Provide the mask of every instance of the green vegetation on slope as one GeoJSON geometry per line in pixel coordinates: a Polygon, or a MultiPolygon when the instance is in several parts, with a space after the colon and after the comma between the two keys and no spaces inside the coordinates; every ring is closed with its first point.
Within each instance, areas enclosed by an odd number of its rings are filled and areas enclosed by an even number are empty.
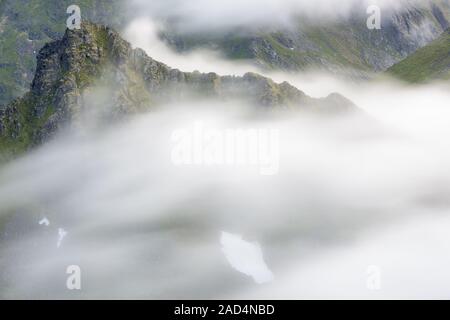
{"type": "Polygon", "coordinates": [[[369,73],[383,71],[423,46],[439,37],[440,33],[450,25],[450,3],[439,0],[432,0],[428,2],[411,4],[402,10],[383,12],[382,30],[368,30],[367,25],[366,7],[362,5],[355,5],[351,17],[327,21],[313,21],[301,16],[290,28],[236,28],[236,30],[212,33],[204,32],[187,33],[174,27],[168,27],[162,36],[168,43],[179,51],[187,51],[197,48],[206,47],[218,51],[231,59],[248,59],[267,69],[280,69],[291,71],[319,68],[335,72],[351,70],[363,75],[369,73]]]}
{"type": "MultiPolygon", "coordinates": [[[[1,0],[0,6],[0,105],[5,104],[27,92],[34,75],[36,64],[36,56],[40,49],[48,42],[62,37],[66,28],[66,21],[68,17],[66,10],[75,1],[69,0],[50,1],[46,0],[1,0]]],[[[81,7],[82,18],[107,25],[118,26],[122,21],[122,16],[116,13],[123,12],[118,9],[119,0],[78,0],[74,3],[81,7]]]]}
{"type": "Polygon", "coordinates": [[[220,76],[214,73],[184,72],[172,68],[152,59],[142,49],[134,49],[113,30],[104,26],[83,21],[81,30],[67,30],[62,39],[47,44],[39,53],[36,73],[29,93],[0,110],[0,153],[9,156],[17,155],[31,147],[46,142],[64,127],[83,125],[83,120],[93,121],[100,125],[145,110],[159,104],[172,103],[177,100],[183,101],[193,98],[242,99],[258,107],[268,111],[278,108],[338,114],[357,109],[350,101],[336,94],[320,99],[311,98],[286,82],[279,84],[268,78],[250,72],[242,76],[220,76]]]}
{"type": "Polygon", "coordinates": [[[407,82],[419,83],[437,79],[450,79],[450,28],[441,35],[441,37],[425,47],[420,49],[410,56],[392,67],[387,72],[387,73],[407,82]]]}
{"type": "MultiPolygon", "coordinates": [[[[39,94],[32,90],[19,99],[15,100],[3,109],[0,109],[0,163],[8,160],[15,156],[20,154],[27,150],[38,142],[40,131],[48,122],[51,116],[55,115],[56,109],[55,100],[58,89],[52,83],[52,87],[39,94]],[[44,111],[37,113],[37,106],[44,111]]],[[[79,60],[72,62],[78,64],[81,69],[70,70],[59,70],[56,68],[52,69],[55,74],[56,82],[61,81],[60,85],[63,85],[69,79],[74,79],[78,88],[82,89],[92,84],[95,78],[107,62],[109,49],[107,41],[107,30],[104,28],[99,28],[86,23],[83,28],[89,32],[92,37],[92,41],[89,48],[85,44],[73,47],[72,55],[79,60]],[[92,61],[88,53],[94,46],[106,54],[101,56],[101,60],[92,61]]],[[[51,46],[47,46],[40,50],[46,52],[43,56],[51,56],[53,50],[51,46]]],[[[38,74],[35,79],[38,83],[47,81],[43,78],[49,74],[38,74]]],[[[46,64],[46,62],[41,62],[41,64],[46,64]]]]}

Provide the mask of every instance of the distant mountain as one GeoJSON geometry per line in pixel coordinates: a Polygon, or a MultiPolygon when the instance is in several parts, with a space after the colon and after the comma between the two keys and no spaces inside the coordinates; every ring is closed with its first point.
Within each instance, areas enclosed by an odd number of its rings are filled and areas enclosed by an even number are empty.
{"type": "Polygon", "coordinates": [[[446,79],[450,80],[450,28],[439,37],[439,38],[428,45],[420,49],[402,61],[396,64],[387,70],[387,73],[407,82],[417,83],[440,79],[446,79]]]}
{"type": "Polygon", "coordinates": [[[334,72],[341,72],[347,69],[353,70],[357,73],[376,72],[385,70],[435,39],[450,25],[450,2],[446,0],[426,0],[411,4],[402,10],[382,11],[382,30],[368,30],[366,22],[368,16],[364,6],[356,6],[349,18],[343,18],[335,22],[316,22],[306,18],[299,18],[297,23],[293,28],[285,29],[275,29],[270,32],[266,30],[233,30],[232,32],[212,34],[208,32],[186,33],[173,27],[168,26],[168,31],[162,33],[162,38],[170,45],[179,51],[187,51],[201,47],[207,47],[225,54],[230,59],[250,59],[258,65],[268,69],[303,70],[310,68],[319,68],[334,72]]]}
{"type": "Polygon", "coordinates": [[[174,101],[187,101],[191,98],[212,98],[227,100],[239,98],[264,108],[275,108],[279,107],[302,110],[323,111],[334,114],[358,109],[350,101],[337,94],[333,94],[323,99],[310,98],[301,91],[287,83],[278,84],[269,79],[253,73],[248,73],[242,77],[230,76],[220,76],[214,73],[202,74],[198,72],[189,73],[173,69],[151,58],[141,49],[132,49],[131,45],[120,37],[118,33],[107,27],[83,22],[82,29],[73,31],[67,30],[63,38],[45,45],[37,57],[37,70],[29,92],[22,98],[16,100],[0,111],[0,152],[13,155],[22,152],[32,146],[46,141],[64,126],[75,126],[91,119],[82,119],[85,115],[95,111],[99,118],[107,120],[116,119],[155,106],[174,101]]]}

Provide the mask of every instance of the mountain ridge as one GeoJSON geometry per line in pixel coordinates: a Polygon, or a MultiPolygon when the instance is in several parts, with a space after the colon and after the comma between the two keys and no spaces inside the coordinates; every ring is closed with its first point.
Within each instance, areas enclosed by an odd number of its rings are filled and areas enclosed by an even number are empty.
{"type": "Polygon", "coordinates": [[[227,58],[239,60],[246,59],[265,69],[280,69],[288,71],[301,71],[312,67],[324,69],[332,72],[341,72],[347,69],[352,69],[355,73],[363,76],[369,73],[383,71],[437,38],[450,24],[450,3],[443,1],[434,0],[419,4],[411,4],[399,11],[383,12],[382,17],[382,28],[378,30],[369,30],[366,25],[366,9],[363,5],[355,7],[349,18],[332,22],[317,24],[313,21],[306,19],[301,20],[290,29],[274,29],[270,32],[257,30],[249,33],[243,33],[238,30],[223,34],[212,36],[208,34],[188,34],[173,28],[166,32],[162,32],[162,38],[172,47],[181,52],[189,51],[201,47],[206,47],[224,53],[227,58]]]}
{"type": "Polygon", "coordinates": [[[67,30],[63,38],[45,45],[38,55],[37,70],[29,92],[23,98],[17,99],[0,111],[0,149],[7,150],[14,154],[26,150],[31,146],[45,142],[67,125],[76,125],[83,122],[84,113],[92,108],[92,101],[99,98],[90,99],[90,95],[94,95],[97,87],[107,88],[106,100],[101,103],[108,108],[99,111],[105,119],[116,119],[159,105],[173,101],[185,101],[193,97],[213,98],[223,100],[240,98],[267,109],[283,107],[290,109],[322,111],[333,113],[338,113],[356,109],[353,103],[338,94],[332,94],[322,99],[312,98],[286,82],[278,84],[270,79],[254,73],[247,73],[243,77],[233,76],[220,76],[214,73],[186,72],[171,68],[151,58],[141,48],[134,49],[111,28],[83,21],[81,30],[67,30]]]}
{"type": "MultiPolygon", "coordinates": [[[[225,34],[215,35],[209,32],[192,36],[178,34],[177,30],[168,29],[160,35],[171,47],[183,52],[202,47],[207,47],[218,51],[226,57],[234,60],[249,59],[259,67],[271,70],[300,71],[314,68],[358,78],[369,78],[373,72],[385,71],[386,69],[437,38],[450,22],[450,3],[446,0],[428,0],[421,5],[415,5],[403,12],[392,15],[383,16],[382,30],[367,30],[365,9],[357,8],[350,18],[332,23],[317,24],[313,21],[299,18],[293,29],[247,30],[241,34],[237,29],[225,34]]],[[[56,40],[64,35],[66,15],[66,8],[73,3],[69,0],[63,0],[56,2],[45,0],[2,0],[0,4],[0,80],[0,104],[5,104],[26,93],[36,70],[36,55],[47,42],[56,40]]],[[[106,25],[121,30],[128,18],[134,16],[127,9],[123,0],[80,0],[76,3],[81,7],[83,19],[106,25]]]]}

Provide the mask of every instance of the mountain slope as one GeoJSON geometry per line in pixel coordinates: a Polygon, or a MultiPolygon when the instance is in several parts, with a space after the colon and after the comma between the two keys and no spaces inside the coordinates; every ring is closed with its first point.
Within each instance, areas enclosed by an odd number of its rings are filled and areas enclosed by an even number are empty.
{"type": "Polygon", "coordinates": [[[0,150],[10,154],[16,154],[47,140],[64,127],[76,126],[90,120],[93,111],[99,119],[115,119],[155,106],[174,101],[185,101],[191,98],[244,99],[256,105],[266,108],[282,107],[303,110],[314,110],[332,112],[339,112],[357,109],[351,102],[337,94],[332,94],[324,99],[314,99],[287,83],[277,84],[269,79],[253,73],[248,73],[242,77],[228,76],[220,76],[214,73],[184,72],[169,67],[148,57],[142,49],[134,49],[113,30],[103,26],[83,22],[81,30],[67,31],[62,39],[48,44],[38,54],[37,70],[29,92],[22,98],[15,101],[0,111],[0,150]]]}
{"type": "MultiPolygon", "coordinates": [[[[337,22],[320,23],[302,18],[290,29],[255,30],[235,30],[225,33],[214,33],[208,30],[204,33],[186,34],[175,28],[169,28],[161,35],[170,45],[179,51],[187,51],[201,47],[213,48],[231,59],[249,59],[259,66],[268,69],[279,69],[291,71],[319,68],[338,73],[351,69],[359,76],[375,71],[383,71],[435,39],[449,26],[450,16],[450,5],[448,0],[426,0],[424,4],[412,6],[404,11],[383,14],[382,30],[367,30],[366,23],[365,7],[355,7],[350,19],[342,19],[337,22]]],[[[0,8],[0,105],[9,103],[13,99],[25,94],[33,78],[36,67],[36,55],[47,42],[63,37],[67,17],[66,8],[74,2],[67,0],[56,1],[44,0],[1,0],[0,8]]],[[[125,0],[80,0],[75,3],[80,6],[83,19],[106,25],[120,30],[129,17],[129,13],[124,8],[125,0]]]]}
{"type": "Polygon", "coordinates": [[[260,66],[270,69],[303,70],[310,68],[319,68],[335,72],[339,72],[346,69],[353,69],[361,73],[386,70],[386,69],[437,38],[450,24],[450,6],[449,1],[433,0],[411,4],[405,8],[390,12],[382,11],[382,30],[369,30],[366,25],[366,7],[362,5],[355,7],[349,18],[343,18],[334,22],[323,22],[317,23],[308,19],[300,18],[296,25],[289,29],[274,29],[269,32],[265,30],[235,30],[224,34],[218,33],[214,35],[204,33],[188,34],[173,27],[162,34],[163,39],[173,47],[180,51],[187,51],[200,47],[207,47],[222,52],[228,57],[234,59],[250,59],[260,66]]]}
{"type": "Polygon", "coordinates": [[[387,73],[402,80],[415,83],[424,82],[437,79],[450,79],[450,28],[439,37],[439,38],[428,45],[418,50],[407,58],[388,69],[387,73]]]}

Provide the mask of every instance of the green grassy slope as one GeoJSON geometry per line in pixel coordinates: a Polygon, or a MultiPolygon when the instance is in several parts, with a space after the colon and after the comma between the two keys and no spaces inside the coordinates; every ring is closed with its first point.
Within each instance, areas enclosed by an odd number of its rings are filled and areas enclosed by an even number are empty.
{"type": "Polygon", "coordinates": [[[450,28],[441,35],[441,37],[427,46],[422,48],[407,58],[390,68],[387,73],[404,81],[416,83],[425,82],[436,79],[450,79],[450,28]]]}

